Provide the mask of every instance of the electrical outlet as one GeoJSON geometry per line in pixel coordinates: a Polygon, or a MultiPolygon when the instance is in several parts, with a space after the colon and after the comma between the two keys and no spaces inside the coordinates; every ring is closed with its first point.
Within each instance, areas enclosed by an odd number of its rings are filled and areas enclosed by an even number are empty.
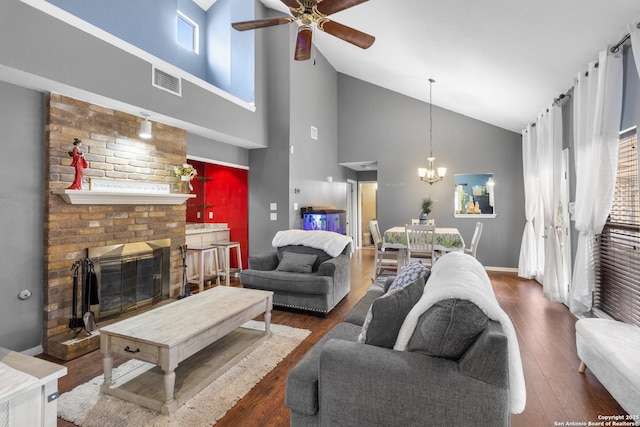
{"type": "Polygon", "coordinates": [[[213,219],[214,214],[213,213],[211,210],[209,213],[209,219],[213,219]]]}

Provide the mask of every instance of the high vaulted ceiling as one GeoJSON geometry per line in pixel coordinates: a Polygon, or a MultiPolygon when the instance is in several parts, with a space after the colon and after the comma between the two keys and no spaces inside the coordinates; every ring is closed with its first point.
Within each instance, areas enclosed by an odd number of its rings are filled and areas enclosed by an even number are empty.
{"type": "MultiPolygon", "coordinates": [[[[362,80],[423,101],[428,101],[428,79],[433,77],[433,104],[518,133],[562,93],[572,87],[574,75],[586,69],[588,61],[596,60],[600,51],[617,42],[628,32],[627,25],[640,17],[640,0],[626,0],[371,0],[330,16],[331,19],[375,36],[377,41],[368,49],[362,50],[321,31],[314,31],[313,42],[337,71],[362,80]]],[[[288,14],[288,8],[279,0],[260,0],[265,6],[288,14]]]]}

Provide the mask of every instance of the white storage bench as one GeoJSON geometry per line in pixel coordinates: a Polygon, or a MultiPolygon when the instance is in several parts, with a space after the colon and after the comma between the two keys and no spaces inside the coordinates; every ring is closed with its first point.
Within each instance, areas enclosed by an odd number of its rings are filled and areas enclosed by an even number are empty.
{"type": "Polygon", "coordinates": [[[0,347],[0,426],[5,427],[55,427],[57,423],[57,416],[58,378],[67,374],[67,368],[44,360],[8,350],[0,347]]]}
{"type": "MultiPolygon", "coordinates": [[[[640,327],[617,321],[599,318],[585,318],[576,321],[576,343],[578,356],[581,360],[580,372],[584,373],[588,366],[591,371],[629,415],[640,416],[640,371],[638,363],[640,359],[640,327]]],[[[640,420],[635,419],[636,425],[640,425],[640,420]]]]}

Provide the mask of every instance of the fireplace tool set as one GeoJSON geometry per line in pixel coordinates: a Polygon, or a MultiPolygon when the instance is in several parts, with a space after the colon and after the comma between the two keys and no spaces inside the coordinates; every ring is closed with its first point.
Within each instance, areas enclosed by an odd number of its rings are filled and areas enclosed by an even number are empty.
{"type": "Polygon", "coordinates": [[[84,330],[89,336],[96,327],[95,316],[90,307],[99,304],[98,293],[97,278],[92,260],[88,258],[83,258],[74,262],[71,268],[73,272],[72,307],[72,317],[69,321],[69,329],[74,332],[74,338],[76,338],[80,332],[84,330]],[[77,312],[79,286],[82,286],[81,293],[81,307],[82,317],[78,317],[77,312]],[[79,276],[82,280],[82,284],[79,283],[79,276]]]}
{"type": "Polygon", "coordinates": [[[179,296],[179,299],[185,298],[190,296],[190,284],[188,283],[187,262],[187,245],[180,246],[182,258],[183,281],[183,290],[184,288],[183,294],[179,296]]]}

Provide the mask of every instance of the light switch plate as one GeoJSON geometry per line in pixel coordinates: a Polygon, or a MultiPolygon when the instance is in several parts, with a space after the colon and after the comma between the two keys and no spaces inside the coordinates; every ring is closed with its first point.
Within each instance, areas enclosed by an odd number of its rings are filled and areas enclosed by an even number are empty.
{"type": "Polygon", "coordinates": [[[270,210],[272,211],[276,211],[277,209],[277,203],[270,203],[270,210]]]}
{"type": "Polygon", "coordinates": [[[273,212],[271,213],[270,214],[270,220],[273,221],[277,221],[277,213],[273,212]]]}

